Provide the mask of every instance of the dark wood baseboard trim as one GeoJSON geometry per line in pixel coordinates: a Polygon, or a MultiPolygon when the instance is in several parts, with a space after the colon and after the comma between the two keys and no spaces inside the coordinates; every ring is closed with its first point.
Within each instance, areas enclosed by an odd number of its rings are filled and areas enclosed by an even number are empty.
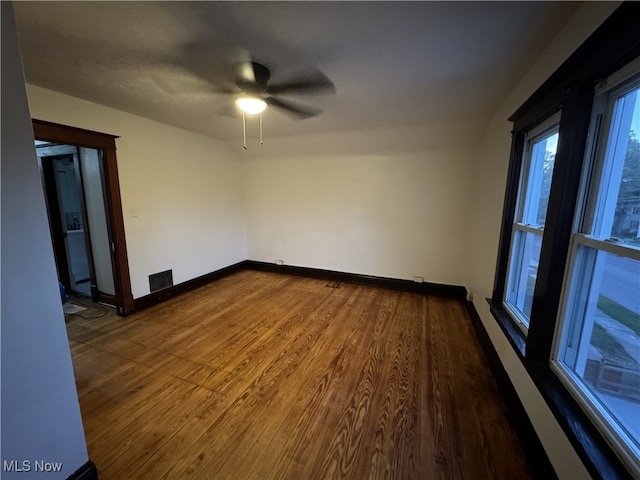
{"type": "Polygon", "coordinates": [[[157,291],[134,300],[136,312],[151,307],[183,293],[193,290],[214,281],[246,269],[292,275],[331,281],[350,283],[390,289],[463,300],[466,300],[466,290],[463,286],[441,284],[425,282],[419,283],[407,280],[357,274],[299,266],[280,265],[250,260],[245,260],[216,271],[173,286],[157,291]]]}
{"type": "Polygon", "coordinates": [[[179,295],[195,289],[245,269],[247,261],[242,261],[237,263],[181,283],[152,293],[134,300],[135,309],[137,311],[146,309],[179,295]]]}
{"type": "Polygon", "coordinates": [[[98,474],[97,469],[94,463],[90,459],[82,466],[66,479],[69,480],[98,480],[98,474]]]}
{"type": "Polygon", "coordinates": [[[558,480],[557,475],[531,422],[509,377],[477,312],[472,302],[465,302],[466,308],[478,339],[488,363],[506,408],[506,413],[522,445],[528,463],[535,477],[541,479],[558,480]]]}
{"type": "Polygon", "coordinates": [[[285,265],[279,265],[271,263],[248,260],[245,264],[247,268],[255,270],[293,275],[325,280],[364,285],[437,296],[451,298],[466,299],[466,289],[461,286],[422,282],[424,283],[418,283],[408,280],[374,276],[305,267],[285,265]]]}

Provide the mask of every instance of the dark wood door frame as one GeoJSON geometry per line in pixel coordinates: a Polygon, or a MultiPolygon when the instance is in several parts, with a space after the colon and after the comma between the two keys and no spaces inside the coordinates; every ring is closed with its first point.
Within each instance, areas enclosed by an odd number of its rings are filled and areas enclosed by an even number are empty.
{"type": "Polygon", "coordinates": [[[105,189],[107,222],[110,226],[109,233],[113,256],[113,267],[116,307],[119,315],[128,315],[135,310],[131,286],[120,192],[117,165],[115,140],[117,136],[86,130],[45,121],[34,119],[32,121],[35,139],[61,144],[65,144],[103,150],[103,165],[105,177],[105,189]]]}

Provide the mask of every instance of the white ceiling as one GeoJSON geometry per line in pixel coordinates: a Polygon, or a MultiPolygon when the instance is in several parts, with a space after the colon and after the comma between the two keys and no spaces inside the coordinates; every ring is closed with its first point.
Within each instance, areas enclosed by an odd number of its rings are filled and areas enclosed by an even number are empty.
{"type": "Polygon", "coordinates": [[[241,47],[270,68],[274,82],[311,65],[321,70],[334,82],[338,94],[287,97],[302,104],[323,107],[321,116],[298,121],[271,108],[264,114],[265,131],[274,136],[357,130],[485,118],[496,109],[504,95],[527,70],[529,61],[543,50],[577,7],[573,2],[132,2],[89,2],[14,2],[14,7],[27,82],[142,116],[237,143],[240,120],[221,113],[234,101],[232,95],[217,93],[210,83],[193,71],[214,67],[241,47]]]}

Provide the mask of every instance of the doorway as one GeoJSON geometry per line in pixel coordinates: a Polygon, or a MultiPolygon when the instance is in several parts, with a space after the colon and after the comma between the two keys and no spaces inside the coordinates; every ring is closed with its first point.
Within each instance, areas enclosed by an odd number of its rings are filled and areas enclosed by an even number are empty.
{"type": "Polygon", "coordinates": [[[37,155],[41,169],[56,263],[60,280],[69,292],[89,297],[94,301],[115,306],[119,315],[128,315],[135,310],[131,289],[116,161],[115,136],[33,119],[37,155]]]}
{"type": "Polygon", "coordinates": [[[59,279],[69,293],[91,298],[93,302],[98,302],[115,306],[115,294],[112,262],[109,241],[102,163],[102,154],[100,150],[68,145],[58,145],[36,139],[36,151],[44,183],[47,210],[59,279]]]}

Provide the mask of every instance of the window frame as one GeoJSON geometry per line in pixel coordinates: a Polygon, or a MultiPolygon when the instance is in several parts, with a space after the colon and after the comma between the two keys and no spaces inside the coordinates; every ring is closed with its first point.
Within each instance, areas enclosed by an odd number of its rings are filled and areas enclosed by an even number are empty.
{"type": "Polygon", "coordinates": [[[518,270],[521,266],[513,263],[521,264],[525,255],[526,243],[526,235],[531,234],[537,236],[542,240],[544,233],[544,226],[529,224],[526,217],[530,214],[531,203],[530,190],[532,181],[531,176],[532,167],[538,167],[533,157],[534,144],[540,140],[548,138],[558,133],[561,116],[561,112],[556,112],[529,131],[524,133],[524,141],[515,210],[511,228],[511,236],[505,289],[503,299],[503,305],[526,336],[529,326],[529,320],[526,316],[525,312],[521,312],[516,304],[512,304],[509,300],[510,291],[509,286],[513,281],[521,281],[514,277],[519,277],[518,270]]]}
{"type": "MultiPolygon", "coordinates": [[[[599,407],[603,402],[574,370],[566,359],[569,337],[582,343],[584,334],[577,331],[576,326],[581,330],[590,307],[585,305],[585,311],[577,314],[583,321],[573,317],[575,295],[590,294],[591,286],[584,284],[580,277],[573,279],[576,269],[586,269],[592,274],[596,267],[598,254],[603,253],[640,261],[640,248],[623,242],[613,241],[611,227],[603,227],[604,210],[611,207],[610,202],[618,199],[618,190],[612,198],[608,189],[612,185],[609,177],[614,169],[613,160],[609,158],[614,125],[617,123],[615,107],[620,98],[632,91],[640,89],[640,57],[623,69],[626,77],[617,72],[618,81],[607,80],[596,88],[589,147],[580,187],[580,200],[575,216],[569,256],[565,271],[565,279],[550,363],[550,367],[600,430],[606,436],[625,463],[638,474],[640,461],[634,458],[638,453],[638,446],[630,446],[634,441],[617,426],[615,414],[599,407]]],[[[574,362],[580,358],[580,348],[576,348],[574,362]]]]}
{"type": "Polygon", "coordinates": [[[640,250],[634,249],[632,256],[628,256],[628,247],[624,247],[615,243],[610,243],[594,237],[580,233],[576,233],[572,246],[570,260],[567,266],[565,287],[561,307],[558,318],[557,328],[552,357],[550,361],[550,368],[567,390],[578,403],[600,433],[607,437],[612,448],[622,461],[629,464],[639,464],[637,460],[632,460],[632,447],[623,442],[622,438],[627,436],[616,427],[617,420],[611,412],[597,407],[602,402],[591,390],[580,377],[567,366],[561,365],[564,361],[559,358],[562,353],[560,349],[565,343],[567,338],[571,333],[564,327],[568,324],[572,326],[572,322],[566,318],[566,311],[574,307],[569,305],[569,298],[582,289],[581,282],[573,283],[571,278],[572,268],[575,264],[575,258],[582,253],[578,252],[581,247],[590,249],[595,256],[601,252],[640,260],[640,250]],[[580,384],[585,384],[584,389],[580,384]]]}
{"type": "Polygon", "coordinates": [[[589,146],[589,130],[596,87],[602,79],[607,78],[640,56],[640,38],[637,34],[637,25],[640,18],[640,4],[624,1],[596,30],[534,93],[508,120],[513,121],[512,140],[492,297],[488,300],[491,312],[564,432],[591,475],[595,478],[633,478],[630,473],[586,412],[578,403],[551,368],[550,362],[559,310],[562,302],[562,290],[574,226],[576,208],[579,201],[585,152],[589,146]],[[506,286],[510,247],[526,133],[561,109],[562,114],[550,196],[531,313],[528,335],[524,335],[502,303],[506,286]]]}

